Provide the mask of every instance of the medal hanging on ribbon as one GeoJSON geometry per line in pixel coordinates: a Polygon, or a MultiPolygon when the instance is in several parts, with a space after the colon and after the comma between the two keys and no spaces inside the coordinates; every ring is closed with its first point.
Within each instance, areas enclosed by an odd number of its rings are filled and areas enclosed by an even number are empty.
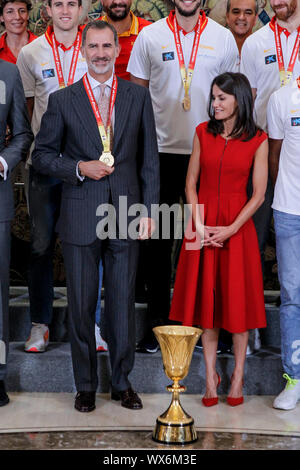
{"type": "Polygon", "coordinates": [[[285,68],[281,41],[277,20],[274,25],[274,29],[276,49],[278,64],[279,68],[280,84],[281,86],[285,86],[287,84],[291,81],[293,76],[293,72],[295,64],[299,50],[300,40],[300,27],[298,28],[298,32],[290,60],[287,71],[285,68]]]}
{"type": "Polygon", "coordinates": [[[185,65],[183,52],[178,29],[178,25],[177,20],[175,15],[174,17],[174,36],[177,53],[180,69],[181,76],[184,89],[184,96],[182,104],[185,111],[189,111],[191,108],[191,100],[189,92],[193,76],[196,59],[201,35],[203,30],[203,23],[199,18],[196,31],[191,55],[189,64],[187,70],[185,65]]]}
{"type": "Polygon", "coordinates": [[[114,165],[114,158],[110,151],[111,137],[110,126],[111,128],[111,121],[115,102],[117,90],[117,79],[114,74],[110,99],[109,108],[109,112],[107,124],[107,129],[105,129],[98,106],[88,79],[87,73],[83,78],[83,83],[95,116],[103,146],[103,151],[99,159],[102,162],[111,167],[114,165]]]}
{"type": "MultiPolygon", "coordinates": [[[[81,43],[81,33],[82,32],[78,31],[74,44],[74,49],[70,67],[69,75],[67,83],[67,86],[73,84],[74,80],[75,73],[79,55],[81,43]]],[[[59,84],[59,88],[65,88],[65,83],[63,75],[61,63],[57,43],[53,32],[51,39],[52,39],[52,48],[59,84]]]]}

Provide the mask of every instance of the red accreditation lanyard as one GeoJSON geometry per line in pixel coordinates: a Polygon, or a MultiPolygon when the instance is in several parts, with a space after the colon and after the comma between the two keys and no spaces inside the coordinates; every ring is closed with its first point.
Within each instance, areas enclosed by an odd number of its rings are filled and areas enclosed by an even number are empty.
{"type": "MultiPolygon", "coordinates": [[[[67,86],[73,84],[74,80],[75,73],[79,55],[81,43],[81,31],[78,31],[74,44],[74,49],[71,63],[70,68],[67,86]]],[[[63,75],[62,68],[57,43],[53,32],[51,39],[52,39],[52,49],[57,73],[59,84],[59,88],[65,88],[65,83],[63,75]]]]}
{"type": "Polygon", "coordinates": [[[298,87],[300,90],[300,76],[296,79],[298,87]]]}
{"type": "Polygon", "coordinates": [[[117,79],[115,74],[113,80],[112,88],[110,97],[109,110],[109,114],[107,124],[107,130],[105,129],[98,106],[88,79],[87,74],[85,74],[83,78],[83,83],[91,105],[96,119],[103,146],[104,152],[110,152],[110,142],[111,138],[110,133],[110,128],[113,111],[116,97],[117,89],[117,79]]]}
{"type": "Polygon", "coordinates": [[[281,40],[277,21],[275,21],[274,26],[274,31],[276,47],[277,56],[279,69],[280,80],[281,86],[284,86],[290,82],[292,78],[295,64],[299,50],[300,40],[300,27],[296,30],[298,31],[294,46],[290,60],[287,71],[285,69],[282,48],[281,40]]]}
{"type": "Polygon", "coordinates": [[[190,59],[189,64],[187,70],[184,62],[184,57],[179,33],[177,20],[174,14],[174,27],[173,31],[179,64],[181,76],[185,94],[184,100],[183,104],[185,109],[185,103],[189,110],[190,106],[190,102],[189,91],[191,84],[193,76],[197,54],[201,35],[207,23],[208,22],[199,17],[198,21],[190,59]]]}

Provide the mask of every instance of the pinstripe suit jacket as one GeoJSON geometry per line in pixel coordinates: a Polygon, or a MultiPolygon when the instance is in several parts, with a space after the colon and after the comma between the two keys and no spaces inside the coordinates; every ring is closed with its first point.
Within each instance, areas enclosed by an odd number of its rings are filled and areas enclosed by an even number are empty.
{"type": "Polygon", "coordinates": [[[8,166],[8,176],[5,181],[0,175],[0,222],[12,220],[14,213],[13,193],[10,178],[10,174],[13,169],[22,158],[26,159],[26,154],[31,144],[33,137],[30,126],[22,83],[17,67],[13,64],[4,61],[0,59],[0,155],[6,162],[8,166]],[[11,138],[8,146],[5,145],[5,139],[7,126],[8,124],[11,132],[11,138]]]}
{"type": "Polygon", "coordinates": [[[142,202],[147,208],[150,216],[150,205],[159,203],[159,162],[154,117],[149,91],[145,88],[119,78],[115,106],[115,117],[113,147],[113,153],[115,160],[115,172],[97,181],[86,178],[81,184],[76,175],[76,165],[81,160],[86,161],[99,159],[103,149],[95,117],[83,84],[82,79],[71,86],[50,95],[48,108],[42,119],[40,131],[36,138],[35,148],[32,157],[33,165],[38,172],[54,176],[63,181],[62,201],[58,226],[59,237],[65,242],[78,245],[87,245],[96,240],[96,225],[99,220],[96,216],[97,206],[112,201],[118,216],[119,204],[119,196],[127,196],[129,205],[142,202]]]}

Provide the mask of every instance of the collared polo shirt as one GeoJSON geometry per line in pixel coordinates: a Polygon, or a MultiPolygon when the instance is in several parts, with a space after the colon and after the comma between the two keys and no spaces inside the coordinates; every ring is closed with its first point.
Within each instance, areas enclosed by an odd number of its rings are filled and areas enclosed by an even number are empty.
{"type": "MultiPolygon", "coordinates": [[[[42,117],[47,108],[49,95],[59,89],[59,85],[54,58],[52,48],[52,40],[51,36],[54,29],[50,26],[44,34],[31,43],[23,47],[18,57],[17,64],[22,80],[26,98],[34,97],[34,106],[32,120],[32,130],[35,136],[39,132],[42,117]]],[[[74,50],[74,43],[71,47],[65,48],[62,44],[58,44],[58,49],[65,83],[67,83],[69,72],[74,50]]],[[[80,51],[74,77],[74,82],[77,82],[87,71],[87,67],[86,62],[80,51]]],[[[82,31],[84,26],[78,27],[82,31]]]]}
{"type": "MultiPolygon", "coordinates": [[[[0,59],[16,64],[17,60],[17,59],[12,52],[8,46],[6,41],[7,33],[5,32],[0,38],[0,59]]],[[[28,43],[30,43],[35,39],[38,37],[29,30],[28,31],[28,43]]]]}
{"type": "MultiPolygon", "coordinates": [[[[119,56],[116,60],[115,67],[116,75],[124,79],[129,80],[130,78],[130,73],[126,71],[131,52],[135,41],[138,35],[143,28],[153,23],[144,19],[136,16],[130,11],[131,19],[132,17],[131,25],[130,29],[122,34],[118,35],[119,43],[121,47],[119,56]]],[[[100,19],[104,21],[108,21],[108,20],[106,15],[100,18],[100,19]]]]}
{"type": "MultiPolygon", "coordinates": [[[[252,88],[257,89],[257,93],[254,108],[254,116],[258,126],[267,131],[267,104],[272,93],[280,88],[279,70],[276,49],[274,30],[275,16],[272,21],[248,37],[245,42],[242,48],[240,72],[246,75],[250,82],[252,88]]],[[[285,69],[287,69],[294,46],[297,35],[297,30],[290,34],[285,28],[279,28],[283,54],[285,69]]],[[[299,56],[297,55],[292,78],[296,79],[300,74],[300,65],[299,56]]]]}
{"type": "Polygon", "coordinates": [[[295,215],[300,215],[300,111],[300,91],[297,85],[297,81],[295,79],[290,86],[282,87],[271,95],[268,105],[267,114],[267,119],[270,138],[279,140],[283,140],[280,156],[279,165],[279,169],[274,192],[273,209],[295,215]]]}
{"type": "MultiPolygon", "coordinates": [[[[190,91],[191,103],[191,108],[189,112],[184,111],[182,104],[184,92],[172,26],[174,22],[175,11],[171,11],[168,18],[164,18],[144,28],[138,36],[133,47],[127,70],[136,77],[149,81],[149,86],[155,117],[159,151],[165,153],[190,154],[196,126],[209,118],[207,110],[211,83],[216,76],[227,71],[236,71],[238,49],[234,38],[231,32],[211,19],[206,17],[204,12],[201,13],[203,20],[207,22],[200,39],[190,91]]],[[[195,30],[188,33],[179,28],[179,33],[184,57],[185,67],[189,65],[195,34],[195,30]]]]}

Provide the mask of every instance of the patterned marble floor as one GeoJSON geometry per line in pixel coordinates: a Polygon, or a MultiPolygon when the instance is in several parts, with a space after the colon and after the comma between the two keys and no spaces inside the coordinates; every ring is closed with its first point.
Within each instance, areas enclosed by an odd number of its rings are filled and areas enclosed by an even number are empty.
{"type": "MultiPolygon", "coordinates": [[[[119,402],[112,402],[108,394],[97,394],[96,410],[90,413],[80,413],[74,409],[74,393],[22,393],[10,393],[10,404],[0,409],[0,433],[17,432],[79,431],[152,431],[157,417],[168,408],[170,401],[170,395],[166,393],[160,394],[141,394],[144,405],[144,409],[136,411],[128,410],[120,406],[119,402]]],[[[220,404],[209,409],[203,406],[199,395],[182,394],[181,401],[183,408],[194,418],[197,431],[251,433],[300,437],[300,402],[295,410],[289,411],[276,410],[272,408],[273,396],[247,396],[243,405],[233,408],[227,405],[224,397],[220,397],[220,404]]]]}
{"type": "Polygon", "coordinates": [[[279,451],[282,450],[287,451],[300,450],[300,437],[281,436],[241,433],[198,431],[198,438],[197,442],[183,447],[167,446],[156,443],[152,440],[152,431],[62,431],[60,432],[18,433],[1,434],[0,445],[0,451],[7,450],[13,451],[56,450],[82,450],[86,451],[95,450],[103,451],[110,450],[116,451],[145,450],[151,450],[168,452],[173,451],[189,452],[193,450],[208,450],[212,451],[217,450],[237,450],[244,451],[263,450],[268,451],[275,450],[279,451]]]}

